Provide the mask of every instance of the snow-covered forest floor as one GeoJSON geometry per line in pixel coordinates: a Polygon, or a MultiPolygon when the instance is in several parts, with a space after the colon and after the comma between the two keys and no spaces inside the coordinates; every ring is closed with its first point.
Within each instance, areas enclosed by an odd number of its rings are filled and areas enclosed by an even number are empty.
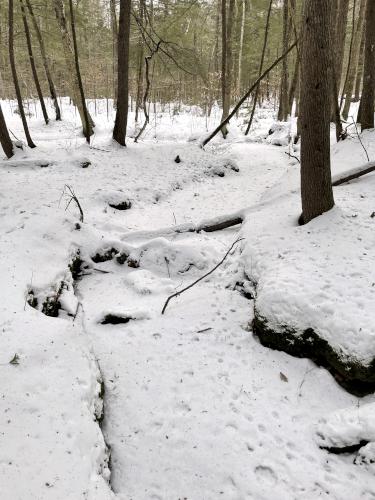
{"type": "MultiPolygon", "coordinates": [[[[342,388],[328,371],[305,358],[300,359],[263,346],[252,332],[255,296],[257,314],[276,330],[286,325],[295,332],[312,328],[344,359],[367,366],[375,356],[374,173],[334,189],[337,207],[306,226],[299,227],[298,161],[284,153],[299,154],[283,144],[285,128],[266,139],[272,121],[273,109],[260,111],[254,133],[245,139],[235,123],[227,141],[218,138],[203,152],[196,141],[217,123],[220,111],[216,109],[210,121],[188,110],[175,114],[168,109],[155,115],[143,141],[120,149],[110,141],[112,123],[104,102],[98,102],[93,147],[86,146],[71,109],[66,103],[63,122],[43,125],[40,116],[29,119],[36,150],[18,150],[15,159],[0,161],[0,493],[3,500],[109,500],[202,500],[354,498],[375,499],[375,396],[356,397],[342,388]],[[211,233],[173,232],[171,228],[241,211],[245,218],[243,225],[211,233]],[[212,275],[170,302],[164,316],[160,313],[167,297],[210,271],[239,238],[228,258],[212,275]],[[79,212],[65,185],[72,187],[83,209],[84,221],[79,223],[79,212]]],[[[368,161],[356,136],[332,148],[333,174],[339,174],[368,161]]],[[[22,136],[19,117],[11,113],[8,104],[2,103],[10,129],[18,137],[22,136]]],[[[375,134],[367,133],[362,138],[371,160],[375,160],[375,134]]]]}

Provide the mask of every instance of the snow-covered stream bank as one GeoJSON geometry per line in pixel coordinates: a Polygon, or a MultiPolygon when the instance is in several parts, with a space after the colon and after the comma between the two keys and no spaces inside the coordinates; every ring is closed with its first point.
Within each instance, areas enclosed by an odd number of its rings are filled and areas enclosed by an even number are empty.
{"type": "MultiPolygon", "coordinates": [[[[207,279],[171,302],[164,316],[160,312],[167,296],[211,270],[243,231],[238,227],[208,234],[189,233],[155,236],[153,230],[224,214],[258,204],[265,196],[271,198],[285,180],[285,172],[295,170],[281,148],[263,144],[235,141],[204,153],[193,144],[178,142],[132,144],[124,151],[109,144],[106,126],[97,132],[96,145],[108,152],[86,147],[67,121],[41,129],[40,123],[33,126],[39,131],[39,150],[20,152],[14,164],[1,162],[1,286],[0,492],[5,500],[45,499],[62,500],[118,498],[122,500],[311,499],[375,498],[374,465],[353,463],[354,455],[333,455],[318,446],[331,431],[332,447],[339,443],[346,416],[338,416],[340,427],[331,413],[351,407],[349,423],[355,421],[355,411],[375,399],[372,395],[359,399],[344,391],[327,371],[308,361],[262,347],[252,333],[253,302],[243,297],[235,283],[244,281],[244,262],[239,251],[247,244],[242,240],[222,266],[207,279]],[[82,278],[65,294],[60,318],[47,317],[27,304],[26,295],[31,289],[39,299],[70,279],[69,263],[79,248],[84,262],[82,278]],[[107,483],[106,448],[96,416],[101,379],[95,360],[99,363],[105,387],[104,439],[111,449],[111,490],[107,483]],[[65,213],[66,200],[60,197],[65,184],[72,185],[83,207],[85,220],[77,231],[78,213],[73,203],[65,213]],[[89,258],[112,249],[127,253],[121,264],[114,258],[100,263],[89,258]],[[107,314],[129,318],[124,324],[108,324],[107,314]],[[120,211],[109,206],[130,200],[131,209],[120,211]],[[20,364],[8,364],[17,352],[20,364]],[[318,441],[315,429],[324,435],[318,441]],[[81,169],[86,159],[92,164],[81,169]],[[50,167],[41,168],[47,159],[50,167]],[[173,161],[178,154],[182,162],[173,161]]],[[[368,432],[356,431],[362,440],[373,440],[366,412],[368,432]]],[[[266,219],[264,229],[275,223],[266,219]]]]}

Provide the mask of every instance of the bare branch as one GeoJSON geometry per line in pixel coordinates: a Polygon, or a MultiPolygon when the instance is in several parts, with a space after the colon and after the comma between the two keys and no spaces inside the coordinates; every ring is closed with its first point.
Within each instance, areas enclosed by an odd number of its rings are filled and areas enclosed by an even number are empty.
{"type": "Polygon", "coordinates": [[[207,277],[215,271],[226,259],[231,251],[238,242],[243,240],[245,238],[240,238],[235,241],[231,246],[222,259],[216,266],[207,273],[186,287],[168,297],[165,303],[161,313],[163,315],[171,299],[176,297],[180,295],[184,292],[190,289],[198,283],[207,277]]]}

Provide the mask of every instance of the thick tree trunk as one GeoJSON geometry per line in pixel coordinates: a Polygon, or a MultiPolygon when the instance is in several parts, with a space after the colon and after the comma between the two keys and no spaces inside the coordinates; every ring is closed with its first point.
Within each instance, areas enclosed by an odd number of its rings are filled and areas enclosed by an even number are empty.
{"type": "MultiPolygon", "coordinates": [[[[360,52],[361,40],[363,31],[365,15],[366,5],[366,0],[360,0],[360,8],[358,18],[354,35],[353,40],[351,61],[348,69],[348,73],[345,88],[344,87],[345,100],[344,107],[342,113],[344,120],[347,120],[354,91],[358,65],[360,52]]],[[[374,0],[368,0],[371,2],[374,0]]]]}
{"type": "Polygon", "coordinates": [[[37,92],[43,115],[45,123],[48,124],[49,122],[48,114],[46,108],[38,76],[34,58],[31,40],[29,28],[24,5],[22,0],[20,0],[21,9],[24,28],[27,45],[28,52],[30,63],[35,85],[37,92]]]}
{"type": "Polygon", "coordinates": [[[53,0],[56,15],[62,38],[65,62],[66,66],[66,76],[73,101],[77,108],[80,115],[84,135],[88,141],[93,132],[92,126],[93,121],[87,109],[85,101],[82,97],[82,84],[80,84],[80,77],[79,66],[77,69],[77,61],[78,55],[74,48],[74,42],[69,34],[64,5],[63,0],[53,0]]]}
{"type": "Polygon", "coordinates": [[[314,218],[331,209],[334,205],[334,201],[332,189],[330,163],[330,110],[332,73],[331,42],[331,0],[306,0],[304,20],[304,41],[302,49],[301,84],[300,118],[301,122],[301,185],[302,207],[302,222],[307,223],[314,218]]]}
{"type": "Polygon", "coordinates": [[[56,120],[59,121],[61,120],[61,113],[54,84],[49,66],[47,55],[41,31],[35,17],[32,6],[30,0],[26,0],[26,4],[29,12],[38,41],[40,49],[42,60],[48,83],[50,92],[51,98],[54,104],[55,110],[56,120]]]}
{"type": "Polygon", "coordinates": [[[361,103],[361,126],[362,130],[374,128],[374,110],[375,88],[375,2],[372,0],[368,0],[366,11],[366,30],[365,53],[364,70],[363,87],[361,103]]]}
{"type": "Polygon", "coordinates": [[[3,149],[5,153],[8,158],[12,157],[14,153],[13,149],[13,145],[9,135],[4,116],[2,111],[1,104],[0,105],[0,142],[3,149]]]}
{"type": "Polygon", "coordinates": [[[19,85],[17,72],[16,67],[14,51],[14,7],[13,0],[9,0],[9,16],[8,20],[9,24],[9,56],[14,86],[18,104],[18,107],[22,122],[28,146],[31,148],[35,148],[36,147],[31,138],[24,110],[20,87],[19,85]]]}
{"type": "Polygon", "coordinates": [[[128,113],[128,105],[129,51],[130,27],[131,4],[131,0],[120,0],[120,13],[119,20],[118,43],[118,97],[117,108],[113,137],[116,142],[123,146],[127,146],[125,140],[126,136],[128,113]]]}

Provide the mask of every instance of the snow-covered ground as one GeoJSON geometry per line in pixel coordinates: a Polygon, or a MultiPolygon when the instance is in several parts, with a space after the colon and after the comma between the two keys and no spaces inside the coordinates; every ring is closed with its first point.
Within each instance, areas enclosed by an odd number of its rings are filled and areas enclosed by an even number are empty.
{"type": "MultiPolygon", "coordinates": [[[[238,120],[227,143],[218,139],[204,152],[193,142],[217,122],[217,109],[208,121],[197,109],[176,114],[171,107],[153,116],[145,140],[121,150],[110,142],[111,115],[104,101],[97,103],[96,132],[91,149],[83,142],[72,109],[64,105],[64,121],[44,126],[39,115],[29,120],[37,149],[18,151],[15,159],[0,162],[0,311],[0,493],[5,500],[103,500],[116,498],[120,500],[313,499],[375,498],[373,454],[375,400],[373,395],[358,399],[342,389],[327,371],[311,362],[263,347],[251,332],[254,304],[242,292],[255,293],[245,275],[257,284],[257,306],[269,320],[284,321],[298,329],[313,326],[348,355],[372,358],[373,320],[373,210],[374,174],[335,189],[337,208],[302,229],[296,225],[300,209],[297,162],[287,156],[288,148],[261,141],[273,124],[272,109],[261,111],[252,137],[242,138],[238,120]],[[243,226],[212,233],[173,233],[167,228],[240,211],[247,216],[243,226]],[[212,269],[239,237],[234,250],[216,272],[170,302],[164,316],[160,312],[167,297],[212,269]],[[82,206],[85,221],[80,224],[76,205],[68,202],[66,184],[72,187],[82,206]],[[49,306],[61,306],[58,317],[49,317],[41,312],[47,297],[49,306]],[[84,262],[79,280],[69,266],[78,257],[84,262]],[[353,446],[357,449],[340,456],[324,449],[353,446]],[[126,210],[112,208],[123,203],[126,210]]],[[[342,172],[366,162],[359,142],[354,138],[332,148],[334,172],[342,172]]],[[[2,103],[10,128],[17,137],[22,137],[19,119],[2,103]]],[[[375,159],[372,133],[363,137],[371,159],[375,159]]]]}

